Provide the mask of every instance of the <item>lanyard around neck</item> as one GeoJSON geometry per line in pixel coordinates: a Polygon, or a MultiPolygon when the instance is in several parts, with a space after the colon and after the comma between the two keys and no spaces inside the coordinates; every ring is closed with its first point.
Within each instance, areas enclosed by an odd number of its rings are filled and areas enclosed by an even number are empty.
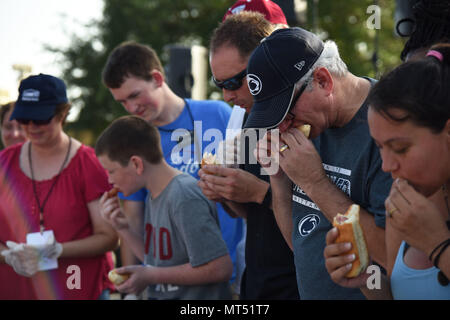
{"type": "Polygon", "coordinates": [[[68,149],[63,162],[56,177],[55,177],[49,190],[41,205],[39,197],[37,191],[36,183],[34,178],[34,174],[32,162],[31,151],[32,144],[33,143],[29,142],[28,155],[29,165],[31,173],[32,183],[34,196],[36,200],[39,209],[40,219],[40,232],[42,233],[44,230],[44,219],[43,212],[46,204],[61,174],[61,173],[65,166],[68,160],[71,148],[72,139],[73,138],[69,137],[69,142],[68,149]]]}

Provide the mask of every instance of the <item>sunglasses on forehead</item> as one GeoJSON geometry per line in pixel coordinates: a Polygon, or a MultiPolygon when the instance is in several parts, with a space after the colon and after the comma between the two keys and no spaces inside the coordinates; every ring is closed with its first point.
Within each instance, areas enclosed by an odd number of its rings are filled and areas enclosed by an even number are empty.
{"type": "Polygon", "coordinates": [[[237,90],[242,86],[242,82],[243,78],[247,75],[247,71],[245,68],[244,70],[232,77],[228,79],[221,81],[216,80],[213,75],[212,79],[214,83],[218,88],[223,89],[230,90],[232,91],[237,90]]]}
{"type": "Polygon", "coordinates": [[[16,119],[16,121],[20,124],[24,125],[28,125],[31,122],[35,125],[37,126],[48,125],[52,120],[54,116],[53,116],[48,119],[44,120],[40,120],[26,119],[16,119]]]}

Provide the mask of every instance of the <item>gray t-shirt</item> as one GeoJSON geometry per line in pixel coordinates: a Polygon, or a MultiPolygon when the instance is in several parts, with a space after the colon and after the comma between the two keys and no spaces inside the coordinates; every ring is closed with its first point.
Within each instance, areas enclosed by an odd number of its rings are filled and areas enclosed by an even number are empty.
{"type": "MultiPolygon", "coordinates": [[[[342,128],[330,128],[317,137],[313,142],[321,157],[326,173],[334,184],[356,203],[374,215],[376,225],[383,228],[385,223],[385,214],[384,201],[388,196],[392,182],[391,175],[381,170],[381,159],[378,149],[370,135],[367,120],[367,113],[368,107],[365,103],[350,122],[342,128]]],[[[293,243],[298,286],[301,299],[365,299],[360,290],[345,288],[334,283],[331,279],[325,267],[323,252],[326,244],[326,234],[333,226],[316,205],[304,192],[300,187],[293,184],[293,243]]]]}
{"type": "MultiPolygon", "coordinates": [[[[186,174],[182,173],[173,178],[168,185],[158,197],[152,200],[149,193],[146,201],[145,212],[145,264],[157,267],[167,267],[190,263],[194,268],[227,254],[228,250],[221,234],[215,205],[203,195],[194,178],[186,174]]],[[[225,282],[194,286],[184,286],[168,284],[150,285],[148,289],[150,299],[231,299],[229,284],[225,282]]]]}

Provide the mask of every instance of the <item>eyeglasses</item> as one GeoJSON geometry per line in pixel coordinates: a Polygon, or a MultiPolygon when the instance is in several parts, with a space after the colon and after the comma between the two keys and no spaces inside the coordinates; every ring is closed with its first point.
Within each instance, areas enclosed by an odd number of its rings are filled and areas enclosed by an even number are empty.
{"type": "Polygon", "coordinates": [[[213,75],[212,79],[214,83],[218,88],[232,91],[237,90],[242,86],[242,82],[243,78],[247,75],[247,71],[245,68],[244,70],[232,77],[228,79],[221,81],[216,80],[213,75]]]}
{"type": "Polygon", "coordinates": [[[54,116],[53,116],[48,119],[44,120],[40,120],[26,119],[16,119],[16,120],[18,123],[23,125],[27,125],[31,122],[33,122],[33,124],[37,126],[48,125],[52,120],[54,116]]]}
{"type": "Polygon", "coordinates": [[[308,84],[308,81],[305,81],[300,89],[296,94],[285,118],[285,120],[293,120],[295,117],[295,115],[291,112],[298,100],[305,90],[308,84]]]}

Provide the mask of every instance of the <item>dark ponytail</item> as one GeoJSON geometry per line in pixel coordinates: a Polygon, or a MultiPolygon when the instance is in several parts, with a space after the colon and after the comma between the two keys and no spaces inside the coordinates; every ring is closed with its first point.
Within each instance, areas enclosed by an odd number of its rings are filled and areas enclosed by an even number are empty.
{"type": "Polygon", "coordinates": [[[442,131],[447,121],[450,117],[450,44],[437,44],[432,47],[425,58],[415,61],[408,62],[401,65],[381,78],[371,91],[368,98],[371,108],[389,119],[400,122],[409,120],[420,126],[426,127],[437,133],[442,131]],[[405,111],[405,115],[402,118],[396,117],[390,112],[393,109],[405,111]]]}

